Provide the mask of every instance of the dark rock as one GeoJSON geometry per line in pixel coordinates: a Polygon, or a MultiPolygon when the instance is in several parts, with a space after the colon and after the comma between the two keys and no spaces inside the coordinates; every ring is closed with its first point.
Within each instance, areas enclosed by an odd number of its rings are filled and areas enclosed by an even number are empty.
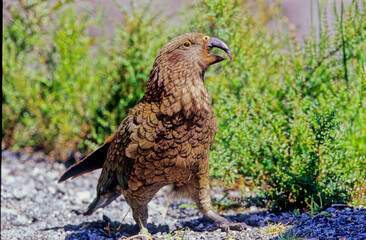
{"type": "Polygon", "coordinates": [[[337,210],[333,207],[330,207],[325,210],[330,213],[335,213],[336,211],[337,210]]]}
{"type": "Polygon", "coordinates": [[[259,218],[258,216],[254,214],[254,215],[251,216],[248,220],[248,224],[251,226],[259,226],[259,218]]]}

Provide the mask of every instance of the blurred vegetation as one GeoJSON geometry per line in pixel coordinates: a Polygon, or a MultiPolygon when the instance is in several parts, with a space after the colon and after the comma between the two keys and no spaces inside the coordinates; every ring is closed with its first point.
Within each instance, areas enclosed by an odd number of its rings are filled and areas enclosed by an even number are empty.
{"type": "Polygon", "coordinates": [[[321,20],[318,28],[313,27],[303,46],[297,42],[294,29],[288,26],[279,6],[270,4],[266,1],[202,0],[188,7],[184,13],[179,13],[178,24],[168,20],[171,16],[154,10],[153,2],[143,6],[131,1],[131,10],[119,5],[124,21],[116,23],[114,35],[110,37],[104,32],[103,21],[106,17],[101,7],[93,10],[79,2],[67,1],[63,4],[34,0],[14,2],[9,8],[12,19],[3,24],[2,147],[15,149],[27,146],[42,148],[57,158],[66,159],[68,150],[80,151],[85,154],[98,146],[114,131],[129,111],[143,95],[151,67],[159,49],[170,39],[184,32],[193,31],[202,32],[218,37],[228,43],[233,53],[233,61],[215,65],[206,74],[206,82],[219,122],[219,128],[211,153],[211,174],[213,178],[221,180],[228,184],[245,183],[259,189],[274,207],[284,209],[307,206],[312,199],[324,206],[331,204],[351,201],[355,204],[364,204],[365,195],[366,143],[366,17],[363,5],[354,0],[349,7],[339,6],[329,10],[323,1],[315,2],[319,10],[316,17],[321,20]],[[102,30],[102,36],[93,37],[88,33],[93,26],[102,30]],[[267,25],[274,22],[279,26],[274,35],[269,31],[267,25]]]}

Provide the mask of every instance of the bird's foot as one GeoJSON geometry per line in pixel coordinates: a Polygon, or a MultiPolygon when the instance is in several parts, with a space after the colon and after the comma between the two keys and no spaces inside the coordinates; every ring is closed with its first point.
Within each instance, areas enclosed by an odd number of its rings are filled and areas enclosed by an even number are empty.
{"type": "Polygon", "coordinates": [[[244,223],[232,223],[228,221],[223,222],[217,223],[217,225],[216,229],[220,229],[225,232],[229,232],[229,230],[240,231],[246,229],[248,226],[244,223]]]}

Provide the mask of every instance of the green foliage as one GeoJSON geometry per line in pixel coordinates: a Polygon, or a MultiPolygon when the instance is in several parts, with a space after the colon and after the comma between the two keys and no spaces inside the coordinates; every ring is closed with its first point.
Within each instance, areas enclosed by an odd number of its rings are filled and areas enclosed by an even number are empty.
{"type": "Polygon", "coordinates": [[[293,158],[289,158],[285,159],[279,158],[278,163],[270,172],[270,178],[268,182],[271,188],[268,193],[268,198],[277,204],[277,206],[292,209],[296,207],[305,207],[311,202],[313,202],[313,195],[326,206],[336,202],[344,202],[349,200],[350,196],[348,192],[349,185],[344,182],[341,176],[345,174],[341,165],[347,161],[346,155],[342,153],[340,146],[340,141],[335,139],[334,130],[336,126],[334,121],[335,113],[323,114],[316,111],[308,125],[310,130],[306,137],[306,141],[303,141],[301,148],[295,150],[296,152],[293,158]],[[335,162],[339,165],[334,166],[335,162]]]}
{"type": "Polygon", "coordinates": [[[123,18],[122,22],[116,22],[114,34],[110,37],[104,32],[103,20],[107,18],[99,6],[96,15],[86,8],[71,1],[54,5],[44,1],[15,2],[9,9],[12,19],[4,24],[3,33],[2,146],[16,148],[27,146],[41,147],[56,154],[58,158],[66,159],[67,150],[76,150],[86,153],[97,147],[114,131],[129,111],[143,97],[147,79],[157,52],[169,39],[183,32],[196,31],[218,37],[228,43],[233,53],[233,62],[225,61],[212,67],[206,74],[206,82],[218,120],[219,128],[210,156],[211,174],[214,178],[230,183],[245,181],[261,188],[269,200],[280,208],[304,207],[312,201],[319,202],[326,206],[332,203],[349,201],[351,197],[365,198],[366,141],[366,79],[365,74],[366,50],[366,18],[364,10],[355,0],[347,9],[342,5],[330,12],[322,1],[318,2],[320,25],[305,40],[305,44],[301,45],[297,42],[294,31],[288,31],[279,6],[269,5],[265,1],[203,0],[187,8],[188,15],[180,14],[180,27],[168,20],[169,16],[153,9],[153,1],[143,6],[131,1],[128,8],[119,5],[123,18]],[[278,24],[277,34],[272,34],[266,27],[270,21],[278,24]],[[89,34],[91,27],[101,30],[103,37],[89,34]],[[329,22],[329,15],[333,16],[334,22],[329,22]]]}
{"type": "Polygon", "coordinates": [[[88,27],[98,22],[90,17],[90,13],[77,14],[74,7],[67,6],[56,13],[43,2],[35,2],[20,9],[15,7],[11,9],[13,20],[7,23],[3,31],[4,50],[3,67],[3,116],[2,120],[3,128],[2,137],[9,143],[16,148],[27,145],[44,147],[48,150],[52,149],[59,150],[75,147],[86,134],[92,123],[88,122],[103,96],[101,95],[90,97],[97,87],[101,92],[108,91],[101,82],[107,63],[104,57],[94,58],[95,51],[94,40],[88,33],[88,27]]]}

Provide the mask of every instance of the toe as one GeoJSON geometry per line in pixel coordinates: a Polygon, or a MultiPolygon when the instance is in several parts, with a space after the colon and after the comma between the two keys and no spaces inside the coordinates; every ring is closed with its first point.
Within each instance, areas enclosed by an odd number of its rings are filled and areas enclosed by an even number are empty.
{"type": "Polygon", "coordinates": [[[232,223],[229,225],[230,229],[231,230],[240,231],[246,229],[246,225],[243,223],[232,223]]]}
{"type": "Polygon", "coordinates": [[[229,222],[221,224],[218,226],[222,231],[229,232],[229,230],[240,231],[241,231],[247,228],[246,224],[242,223],[232,223],[229,222]]]}

